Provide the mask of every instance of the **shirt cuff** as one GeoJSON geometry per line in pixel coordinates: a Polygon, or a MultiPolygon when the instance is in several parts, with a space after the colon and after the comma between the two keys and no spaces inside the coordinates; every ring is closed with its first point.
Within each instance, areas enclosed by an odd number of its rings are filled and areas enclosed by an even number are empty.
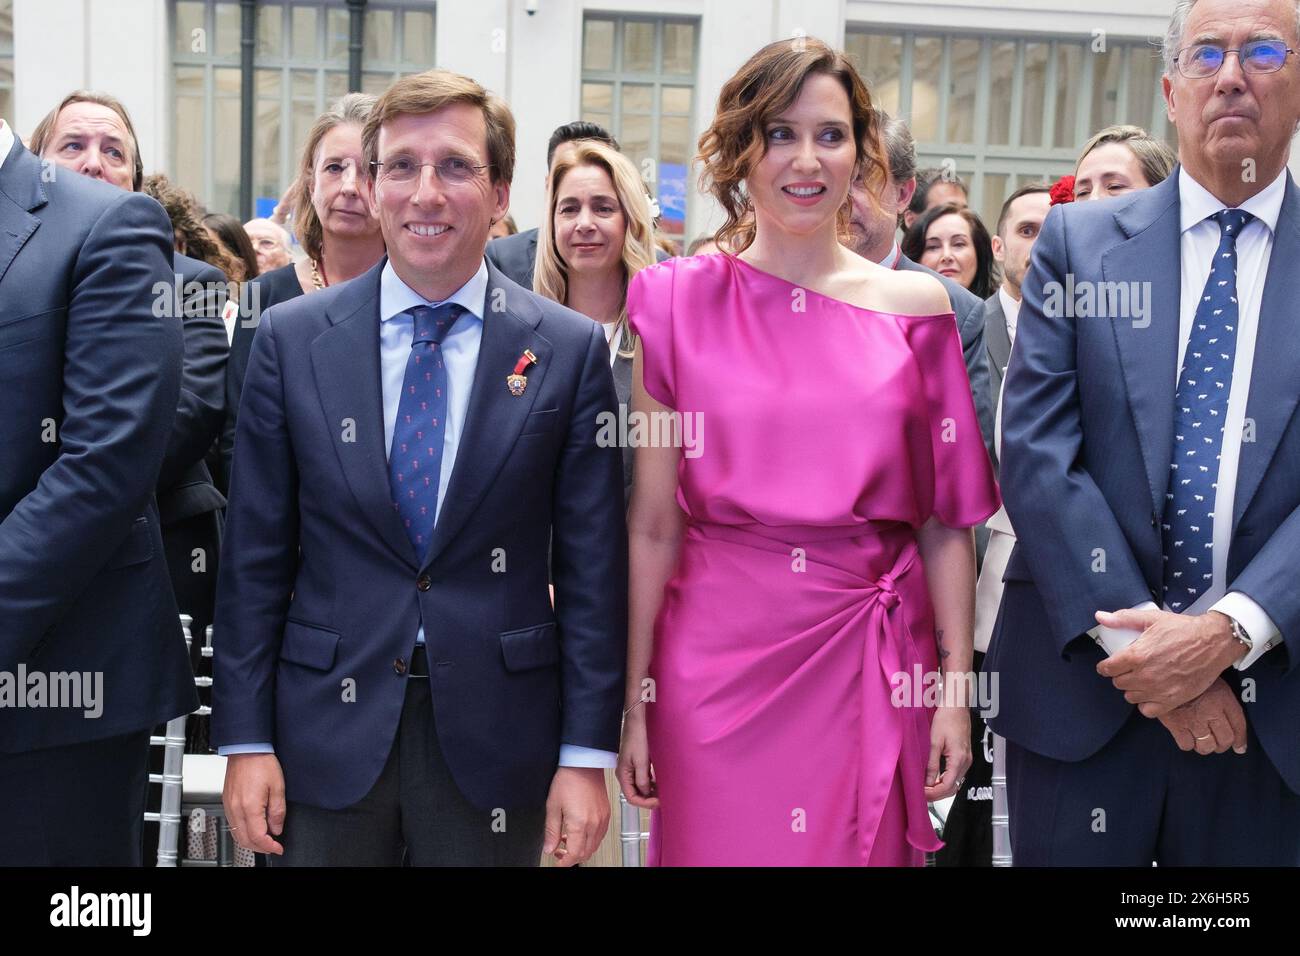
{"type": "Polygon", "coordinates": [[[1241,659],[1233,664],[1234,669],[1245,670],[1267,651],[1282,640],[1280,631],[1265,611],[1253,599],[1241,592],[1232,591],[1227,594],[1209,608],[1224,614],[1237,621],[1250,639],[1253,648],[1241,659]]]}
{"type": "Polygon", "coordinates": [[[273,745],[267,742],[220,746],[217,750],[219,756],[229,756],[243,754],[274,754],[273,745]]]}
{"type": "MultiPolygon", "coordinates": [[[[1112,656],[1136,641],[1141,635],[1141,631],[1129,628],[1112,628],[1097,624],[1086,632],[1104,649],[1108,656],[1112,656]]],[[[1146,601],[1136,606],[1131,610],[1160,610],[1154,602],[1146,601]]]]}
{"type": "Polygon", "coordinates": [[[558,765],[562,767],[603,768],[614,768],[617,764],[617,753],[574,745],[562,744],[560,748],[558,765]]]}

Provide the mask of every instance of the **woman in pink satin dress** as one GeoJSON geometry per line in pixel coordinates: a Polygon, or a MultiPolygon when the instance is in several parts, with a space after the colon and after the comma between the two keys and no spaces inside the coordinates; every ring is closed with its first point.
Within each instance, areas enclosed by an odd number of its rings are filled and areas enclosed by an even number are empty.
{"type": "Polygon", "coordinates": [[[639,341],[634,373],[633,412],[681,415],[683,447],[637,447],[630,515],[630,626],[627,707],[618,775],[630,803],[652,809],[649,861],[658,865],[919,865],[939,844],[926,804],[954,793],[970,761],[968,700],[958,691],[938,705],[922,696],[926,678],[970,670],[975,562],[971,527],[998,509],[999,497],[979,431],[954,318],[944,288],[930,275],[889,271],[840,245],[849,185],[860,173],[872,187],[887,175],[868,93],[845,56],[808,37],[774,43],[760,51],[723,87],[714,124],[699,141],[706,182],[728,215],[719,244],[735,253],[672,260],[639,272],[629,291],[628,312],[639,341]]]}

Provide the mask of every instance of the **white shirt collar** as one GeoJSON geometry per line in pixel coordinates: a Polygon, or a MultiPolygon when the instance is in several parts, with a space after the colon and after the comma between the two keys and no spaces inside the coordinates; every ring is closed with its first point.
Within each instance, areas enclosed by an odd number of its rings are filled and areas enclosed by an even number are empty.
{"type": "Polygon", "coordinates": [[[1005,318],[1009,338],[1014,339],[1020,302],[1007,293],[1004,286],[999,284],[997,293],[1005,318]]]}
{"type": "MultiPolygon", "coordinates": [[[[1223,203],[1190,176],[1184,167],[1179,166],[1180,231],[1185,232],[1225,207],[1223,203]]],[[[1238,208],[1247,212],[1266,225],[1271,233],[1275,232],[1285,194],[1285,187],[1288,171],[1285,166],[1274,181],[1242,203],[1238,208]]]]}
{"type": "Polygon", "coordinates": [[[0,166],[2,166],[13,146],[14,142],[14,134],[4,119],[0,117],[0,166]]]}
{"type": "Polygon", "coordinates": [[[890,254],[885,257],[879,264],[887,268],[895,268],[901,255],[901,250],[896,240],[892,247],[890,254]]]}
{"type": "MultiPolygon", "coordinates": [[[[398,276],[392,265],[391,260],[387,260],[381,272],[380,291],[380,321],[388,321],[417,306],[428,305],[435,306],[443,303],[428,300],[412,289],[398,276]]],[[[455,302],[481,320],[485,317],[488,276],[486,260],[482,260],[478,270],[470,279],[443,302],[455,302]]]]}

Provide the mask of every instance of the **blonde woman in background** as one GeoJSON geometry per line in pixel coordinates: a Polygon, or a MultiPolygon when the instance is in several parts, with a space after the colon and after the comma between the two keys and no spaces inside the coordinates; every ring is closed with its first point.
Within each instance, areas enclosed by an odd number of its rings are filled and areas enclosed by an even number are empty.
{"type": "Polygon", "coordinates": [[[386,253],[379,223],[367,204],[366,189],[371,175],[362,153],[361,130],[377,99],[371,94],[351,93],[344,96],[318,117],[308,134],[295,183],[279,205],[292,207],[294,230],[306,255],[303,259],[263,273],[251,283],[249,303],[258,315],[238,322],[232,339],[226,377],[227,422],[222,437],[222,462],[225,479],[230,474],[238,408],[259,313],[273,305],[354,278],[374,266],[386,253]]]}
{"type": "MultiPolygon", "coordinates": [[[[540,230],[534,284],[536,292],[592,318],[604,327],[619,405],[629,405],[632,380],[632,342],[626,307],[627,290],[633,275],[656,261],[654,232],[649,201],[635,166],[624,155],[596,140],[576,142],[572,158],[557,162],[548,181],[547,214],[540,230]]],[[[630,493],[632,470],[631,448],[623,446],[625,500],[630,493]]]]}
{"type": "Polygon", "coordinates": [[[1074,201],[1105,199],[1157,185],[1169,176],[1177,163],[1177,156],[1171,147],[1150,135],[1146,130],[1134,125],[1113,125],[1100,130],[1087,141],[1081,151],[1076,165],[1074,191],[1074,201]]]}

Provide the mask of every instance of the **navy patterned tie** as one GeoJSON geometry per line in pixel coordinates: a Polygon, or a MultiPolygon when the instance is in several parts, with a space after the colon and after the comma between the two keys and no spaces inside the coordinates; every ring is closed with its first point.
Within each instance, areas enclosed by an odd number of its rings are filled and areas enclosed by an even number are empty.
{"type": "Polygon", "coordinates": [[[1162,525],[1164,560],[1163,597],[1172,612],[1182,612],[1211,586],[1213,577],[1212,547],[1215,499],[1226,412],[1232,380],[1238,320],[1236,239],[1253,215],[1238,209],[1224,209],[1210,217],[1218,223],[1221,233],[1211,270],[1199,301],[1187,344],[1175,398],[1173,457],[1162,525]]]}
{"type": "Polygon", "coordinates": [[[409,310],[413,317],[413,339],[402,388],[389,456],[390,487],[395,507],[402,519],[418,560],[423,559],[428,547],[436,517],[447,404],[447,376],[439,345],[464,310],[459,305],[448,303],[437,307],[419,306],[409,310]]]}

